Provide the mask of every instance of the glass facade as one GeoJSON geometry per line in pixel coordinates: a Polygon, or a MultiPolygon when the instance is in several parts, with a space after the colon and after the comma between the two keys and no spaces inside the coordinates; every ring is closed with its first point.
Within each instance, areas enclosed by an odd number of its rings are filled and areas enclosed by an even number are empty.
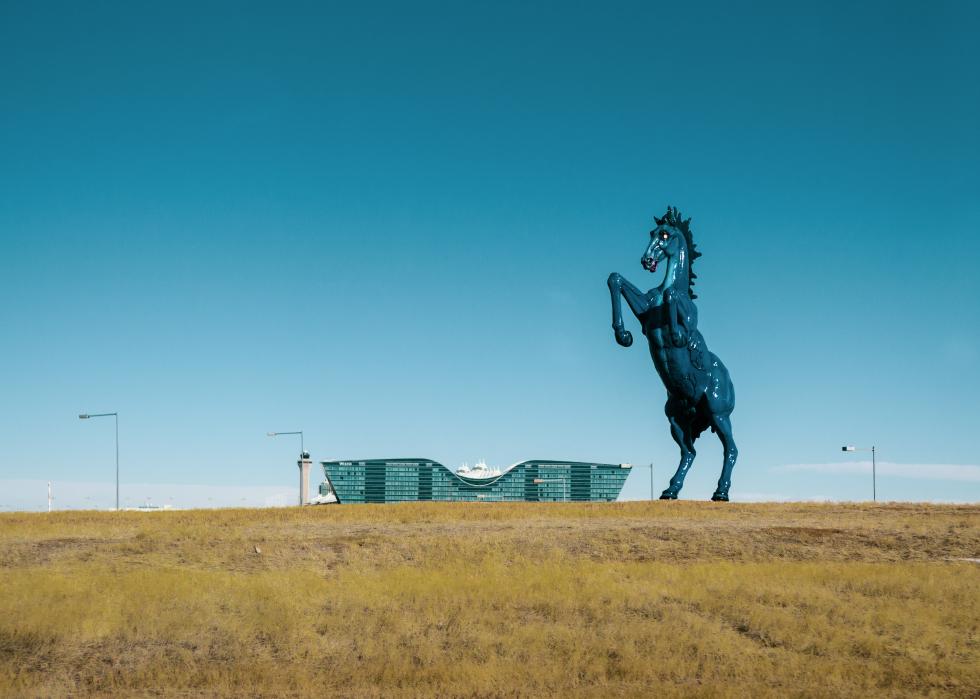
{"type": "Polygon", "coordinates": [[[382,503],[416,501],[520,501],[531,502],[616,501],[630,471],[629,465],[533,460],[519,463],[501,475],[488,478],[471,478],[454,473],[439,463],[426,459],[377,459],[371,460],[321,462],[327,479],[320,487],[321,495],[327,495],[332,487],[339,503],[382,503]]]}

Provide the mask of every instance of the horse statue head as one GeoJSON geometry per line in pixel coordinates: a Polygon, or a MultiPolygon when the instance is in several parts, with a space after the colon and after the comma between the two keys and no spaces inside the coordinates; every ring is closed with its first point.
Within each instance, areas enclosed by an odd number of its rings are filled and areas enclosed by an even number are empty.
{"type": "Polygon", "coordinates": [[[693,272],[693,261],[702,255],[696,250],[690,226],[691,218],[684,219],[676,208],[668,206],[667,210],[663,217],[654,217],[656,227],[650,231],[650,242],[641,259],[641,265],[649,272],[656,272],[660,262],[666,258],[668,267],[664,287],[672,286],[686,277],[688,294],[692,300],[698,297],[693,292],[694,280],[696,276],[693,272]]]}

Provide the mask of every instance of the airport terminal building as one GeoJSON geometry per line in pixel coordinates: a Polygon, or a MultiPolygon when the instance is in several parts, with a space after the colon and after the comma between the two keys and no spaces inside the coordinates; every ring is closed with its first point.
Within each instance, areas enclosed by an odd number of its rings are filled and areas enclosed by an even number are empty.
{"type": "Polygon", "coordinates": [[[629,464],[607,464],[542,460],[521,461],[505,471],[491,471],[481,464],[473,469],[462,468],[455,472],[432,460],[420,458],[322,461],[326,480],[320,487],[321,496],[335,493],[338,503],[384,503],[417,501],[556,502],[581,501],[613,501],[617,499],[631,468],[629,464]]]}

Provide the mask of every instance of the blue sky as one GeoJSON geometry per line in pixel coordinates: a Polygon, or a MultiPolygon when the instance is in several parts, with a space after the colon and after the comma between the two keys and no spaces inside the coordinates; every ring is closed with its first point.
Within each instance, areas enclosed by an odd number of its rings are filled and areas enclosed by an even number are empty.
{"type": "MultiPolygon", "coordinates": [[[[605,277],[616,270],[640,285],[654,282],[638,263],[653,218],[671,203],[694,218],[701,331],[732,372],[737,398],[733,422],[740,450],[732,497],[865,499],[871,480],[860,455],[841,455],[840,444],[878,445],[880,498],[980,501],[980,461],[974,436],[980,419],[980,133],[979,12],[975,3],[662,4],[652,3],[171,3],[155,6],[23,2],[0,8],[0,442],[0,509],[42,507],[39,481],[60,483],[64,507],[85,482],[90,504],[111,505],[112,422],[77,420],[78,412],[119,411],[124,497],[167,499],[167,485],[284,489],[294,483],[296,444],[266,431],[303,429],[314,459],[422,455],[448,464],[554,458],[654,464],[658,493],[678,460],[663,414],[665,393],[641,341],[626,351],[612,340],[605,277]]],[[[704,436],[682,497],[709,498],[721,467],[721,450],[711,434],[704,436]]],[[[649,472],[637,470],[623,491],[626,498],[649,496],[649,472]]]]}

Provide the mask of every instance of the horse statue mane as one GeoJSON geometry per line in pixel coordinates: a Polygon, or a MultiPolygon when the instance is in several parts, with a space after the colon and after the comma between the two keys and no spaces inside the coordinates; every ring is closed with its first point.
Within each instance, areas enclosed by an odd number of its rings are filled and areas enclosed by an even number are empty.
{"type": "Polygon", "coordinates": [[[665,412],[671,427],[671,435],[680,448],[681,461],[668,487],[661,495],[661,499],[676,499],[695,457],[694,441],[708,428],[719,436],[724,450],[722,472],[711,500],[728,501],[732,473],[738,453],[733,437],[730,416],[734,408],[734,389],[727,369],[718,357],[709,351],[698,326],[698,313],[695,303],[693,262],[702,255],[696,249],[689,218],[685,219],[676,207],[668,206],[664,216],[654,218],[656,224],[641,260],[642,268],[655,274],[661,261],[668,267],[660,285],[644,292],[617,273],[611,273],[607,283],[611,294],[614,336],[618,344],[628,348],[633,342],[633,334],[624,327],[620,299],[625,298],[648,340],[650,355],[667,391],[665,412]]]}
{"type": "Polygon", "coordinates": [[[684,237],[688,248],[689,266],[689,280],[688,293],[691,299],[697,299],[697,295],[693,292],[694,282],[696,275],[693,268],[693,264],[696,259],[702,256],[701,252],[697,251],[690,225],[692,219],[690,217],[685,220],[680,213],[677,208],[668,205],[667,210],[662,218],[654,216],[654,220],[657,226],[670,226],[680,231],[684,237]]]}

